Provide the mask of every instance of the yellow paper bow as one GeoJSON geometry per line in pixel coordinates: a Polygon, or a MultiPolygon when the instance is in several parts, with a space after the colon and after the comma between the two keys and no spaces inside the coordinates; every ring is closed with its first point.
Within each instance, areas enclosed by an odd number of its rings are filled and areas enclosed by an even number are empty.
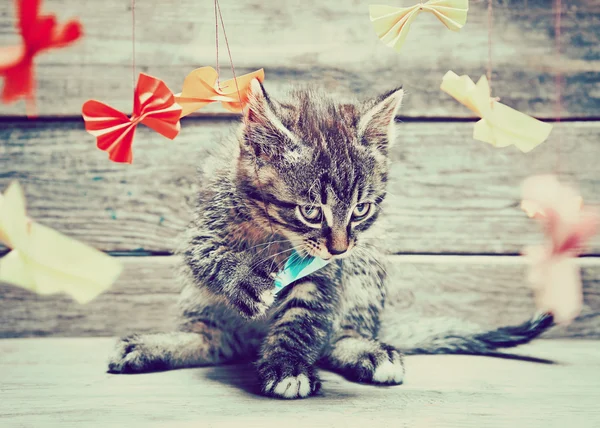
{"type": "Polygon", "coordinates": [[[237,79],[232,79],[218,83],[218,73],[213,67],[203,67],[194,70],[187,75],[184,81],[182,92],[175,95],[175,101],[183,108],[181,118],[213,102],[221,102],[226,109],[233,112],[240,112],[248,99],[248,92],[252,79],[257,78],[260,82],[264,81],[264,70],[262,69],[237,77],[237,79]]]}
{"type": "Polygon", "coordinates": [[[408,8],[401,8],[384,5],[370,5],[370,19],[379,38],[388,46],[393,48],[397,51],[400,50],[406,38],[411,25],[418,15],[423,11],[431,12],[449,29],[453,31],[459,31],[465,24],[467,20],[468,8],[469,4],[468,0],[430,0],[425,3],[420,3],[408,8]]]}
{"type": "Polygon", "coordinates": [[[0,260],[0,282],[6,282],[45,295],[63,292],[67,293],[80,303],[87,303],[109,287],[115,281],[122,271],[122,264],[115,259],[105,254],[46,227],[31,221],[26,215],[24,194],[18,182],[13,182],[5,192],[4,197],[0,196],[0,241],[13,250],[0,260]]]}
{"type": "Polygon", "coordinates": [[[486,76],[482,76],[476,84],[466,75],[460,76],[449,70],[444,77],[440,88],[475,113],[481,120],[475,124],[473,138],[479,141],[485,142],[497,147],[503,147],[514,145],[523,152],[529,152],[547,139],[552,129],[552,125],[541,121],[509,107],[491,98],[489,83],[486,76]]]}

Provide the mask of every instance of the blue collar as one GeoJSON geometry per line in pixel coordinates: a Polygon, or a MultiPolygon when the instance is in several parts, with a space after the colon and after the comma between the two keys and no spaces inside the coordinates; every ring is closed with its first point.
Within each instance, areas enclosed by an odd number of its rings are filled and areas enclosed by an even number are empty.
{"type": "Polygon", "coordinates": [[[308,256],[302,257],[294,250],[287,260],[283,269],[278,274],[275,280],[276,289],[275,294],[279,293],[284,288],[290,284],[326,266],[330,262],[320,258],[308,256]]]}

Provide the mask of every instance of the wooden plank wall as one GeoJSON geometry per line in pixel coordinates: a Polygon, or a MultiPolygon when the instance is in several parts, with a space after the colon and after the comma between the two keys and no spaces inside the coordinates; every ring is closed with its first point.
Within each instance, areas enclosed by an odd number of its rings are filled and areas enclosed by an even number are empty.
{"type": "MultiPolygon", "coordinates": [[[[366,96],[404,83],[410,94],[402,114],[411,117],[468,117],[471,113],[438,90],[441,77],[450,69],[478,78],[488,64],[488,32],[487,1],[472,0],[467,24],[459,34],[448,31],[430,14],[422,14],[413,26],[401,55],[386,47],[376,37],[368,17],[369,0],[280,0],[276,2],[261,0],[221,0],[221,5],[236,67],[240,73],[265,67],[268,88],[275,95],[282,93],[292,84],[316,83],[343,99],[355,96],[366,96]]],[[[496,95],[515,108],[543,117],[555,117],[555,72],[565,75],[563,117],[586,118],[600,116],[600,96],[597,85],[600,62],[598,55],[600,6],[596,0],[574,0],[563,3],[561,42],[564,51],[557,57],[555,50],[553,0],[494,0],[492,36],[493,78],[496,95]]],[[[86,38],[75,46],[42,55],[38,59],[39,101],[41,114],[49,116],[79,116],[82,103],[89,98],[103,99],[122,110],[131,109],[132,75],[132,21],[130,0],[107,0],[93,6],[79,0],[46,0],[43,7],[64,17],[79,16],[86,28],[86,38]]],[[[173,91],[178,91],[185,75],[195,67],[215,64],[213,1],[181,0],[176,3],[154,0],[138,0],[135,13],[136,49],[136,71],[143,71],[164,79],[173,91]]],[[[0,7],[0,46],[16,41],[12,2],[4,1],[0,7]]],[[[23,115],[23,104],[1,107],[0,114],[23,115]]],[[[382,4],[413,5],[413,0],[379,0],[382,4]]],[[[227,56],[224,50],[222,62],[227,69],[227,56]]]]}
{"type": "MultiPolygon", "coordinates": [[[[600,203],[600,54],[600,4],[595,0],[575,0],[562,3],[561,53],[556,53],[552,0],[494,0],[492,33],[488,25],[487,2],[471,1],[468,24],[460,33],[449,32],[432,15],[419,16],[400,55],[379,42],[368,19],[368,1],[220,0],[238,74],[265,67],[267,91],[278,97],[295,84],[319,85],[342,100],[370,97],[402,83],[408,92],[397,125],[398,140],[391,155],[394,164],[385,214],[378,227],[380,243],[390,254],[393,297],[387,316],[401,310],[415,310],[415,317],[452,316],[491,326],[521,321],[533,310],[531,294],[523,284],[524,261],[516,256],[524,245],[540,241],[540,230],[518,209],[520,181],[530,174],[557,171],[563,180],[578,184],[588,203],[600,203]],[[493,91],[509,105],[542,119],[562,118],[548,141],[526,156],[512,148],[499,150],[472,140],[472,124],[469,111],[438,90],[442,75],[449,69],[478,78],[488,66],[488,34],[492,35],[493,91]],[[562,103],[558,112],[555,75],[563,75],[562,103]]],[[[230,138],[239,120],[213,105],[197,116],[183,121],[181,134],[173,143],[141,126],[135,141],[135,163],[129,166],[110,163],[84,130],[79,114],[83,101],[96,97],[126,112],[131,109],[132,83],[131,1],[107,0],[91,6],[78,0],[45,0],[44,11],[56,11],[61,19],[78,15],[85,26],[86,37],[75,46],[40,55],[37,64],[39,120],[24,119],[24,104],[0,105],[0,189],[16,178],[25,186],[31,217],[100,249],[124,257],[127,270],[113,290],[84,308],[61,296],[42,298],[6,285],[0,285],[0,337],[48,335],[110,335],[167,328],[170,319],[165,307],[175,300],[177,287],[170,272],[172,250],[189,217],[189,203],[196,187],[194,169],[223,138],[230,138]]],[[[164,79],[173,91],[178,91],[185,75],[195,67],[214,64],[214,21],[211,1],[182,0],[175,4],[154,0],[136,1],[135,26],[136,72],[143,71],[164,79]]],[[[595,237],[583,261],[586,297],[585,313],[572,327],[554,330],[553,337],[600,337],[599,237],[595,237]]],[[[17,41],[12,1],[0,3],[0,47],[17,41]]],[[[412,5],[412,0],[388,0],[385,4],[412,5]]],[[[223,73],[227,75],[227,56],[222,56],[223,73]]]]}

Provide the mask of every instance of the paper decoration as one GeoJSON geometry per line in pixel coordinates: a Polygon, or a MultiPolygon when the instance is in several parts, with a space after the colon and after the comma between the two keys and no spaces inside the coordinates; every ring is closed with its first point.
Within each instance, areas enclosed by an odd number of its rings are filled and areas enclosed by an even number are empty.
{"type": "Polygon", "coordinates": [[[263,69],[238,77],[236,86],[236,79],[232,79],[218,83],[218,75],[216,70],[211,67],[203,67],[194,70],[185,78],[182,91],[181,93],[175,95],[176,102],[183,107],[182,117],[186,116],[213,102],[221,102],[224,108],[233,112],[240,112],[248,99],[248,93],[251,81],[255,78],[262,82],[265,76],[263,69]],[[238,87],[241,100],[241,105],[238,98],[238,87]]]}
{"type": "Polygon", "coordinates": [[[467,20],[468,8],[469,4],[468,0],[431,0],[424,3],[420,3],[410,7],[402,8],[384,5],[369,5],[370,19],[378,36],[387,46],[399,51],[402,47],[408,34],[411,25],[418,15],[422,12],[431,12],[449,29],[453,31],[459,31],[465,24],[467,20]]]}
{"type": "Polygon", "coordinates": [[[275,282],[276,289],[274,294],[277,294],[284,288],[295,281],[313,273],[326,266],[329,262],[320,258],[308,256],[302,257],[295,250],[289,258],[288,258],[284,267],[277,275],[275,282]]]}
{"type": "Polygon", "coordinates": [[[503,147],[514,145],[523,152],[529,152],[547,139],[552,129],[552,125],[545,123],[502,104],[490,96],[490,87],[486,76],[482,76],[476,84],[466,75],[460,76],[449,70],[444,77],[440,88],[475,113],[482,119],[475,124],[473,138],[480,141],[488,143],[496,147],[503,147]]]}
{"type": "Polygon", "coordinates": [[[2,95],[2,102],[7,103],[13,102],[21,98],[26,98],[29,102],[33,102],[34,98],[35,83],[33,67],[34,59],[37,54],[50,49],[65,47],[73,43],[82,36],[82,26],[78,20],[71,20],[61,25],[58,24],[55,15],[39,15],[41,0],[20,0],[16,2],[18,21],[17,26],[22,38],[22,44],[15,46],[0,48],[0,75],[4,77],[4,85],[2,95]]]}
{"type": "Polygon", "coordinates": [[[579,314],[582,304],[582,287],[579,268],[575,259],[583,250],[585,244],[597,230],[600,220],[597,212],[583,207],[582,198],[572,189],[561,184],[553,175],[529,177],[523,184],[523,200],[520,206],[529,216],[538,220],[544,228],[546,239],[545,245],[528,246],[523,252],[530,264],[528,280],[534,290],[538,309],[552,313],[557,323],[569,323],[579,314]]]}
{"type": "Polygon", "coordinates": [[[115,162],[131,164],[133,159],[132,145],[136,127],[140,122],[169,139],[174,139],[180,131],[180,125],[181,107],[175,103],[174,96],[163,81],[140,72],[134,96],[133,115],[129,117],[117,110],[101,102],[94,100],[89,100],[83,105],[82,112],[86,130],[97,138],[97,148],[109,152],[109,159],[115,162]]]}
{"type": "Polygon", "coordinates": [[[122,271],[121,263],[107,255],[46,227],[32,221],[26,217],[24,194],[18,182],[13,182],[6,191],[3,198],[0,194],[0,242],[13,250],[9,254],[0,259],[0,281],[16,285],[43,295],[65,292],[71,296],[79,303],[87,303],[109,287],[115,281],[122,271]]]}

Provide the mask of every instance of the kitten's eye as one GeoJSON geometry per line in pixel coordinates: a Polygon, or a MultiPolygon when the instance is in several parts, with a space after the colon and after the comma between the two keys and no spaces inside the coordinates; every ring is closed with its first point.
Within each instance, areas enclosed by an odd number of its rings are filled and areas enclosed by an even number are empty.
{"type": "Polygon", "coordinates": [[[372,204],[368,203],[360,203],[362,204],[357,204],[352,213],[353,220],[359,220],[365,217],[369,213],[372,204]]]}
{"type": "Polygon", "coordinates": [[[321,208],[314,206],[310,206],[299,206],[299,210],[304,219],[311,223],[320,223],[322,214],[321,208]]]}

